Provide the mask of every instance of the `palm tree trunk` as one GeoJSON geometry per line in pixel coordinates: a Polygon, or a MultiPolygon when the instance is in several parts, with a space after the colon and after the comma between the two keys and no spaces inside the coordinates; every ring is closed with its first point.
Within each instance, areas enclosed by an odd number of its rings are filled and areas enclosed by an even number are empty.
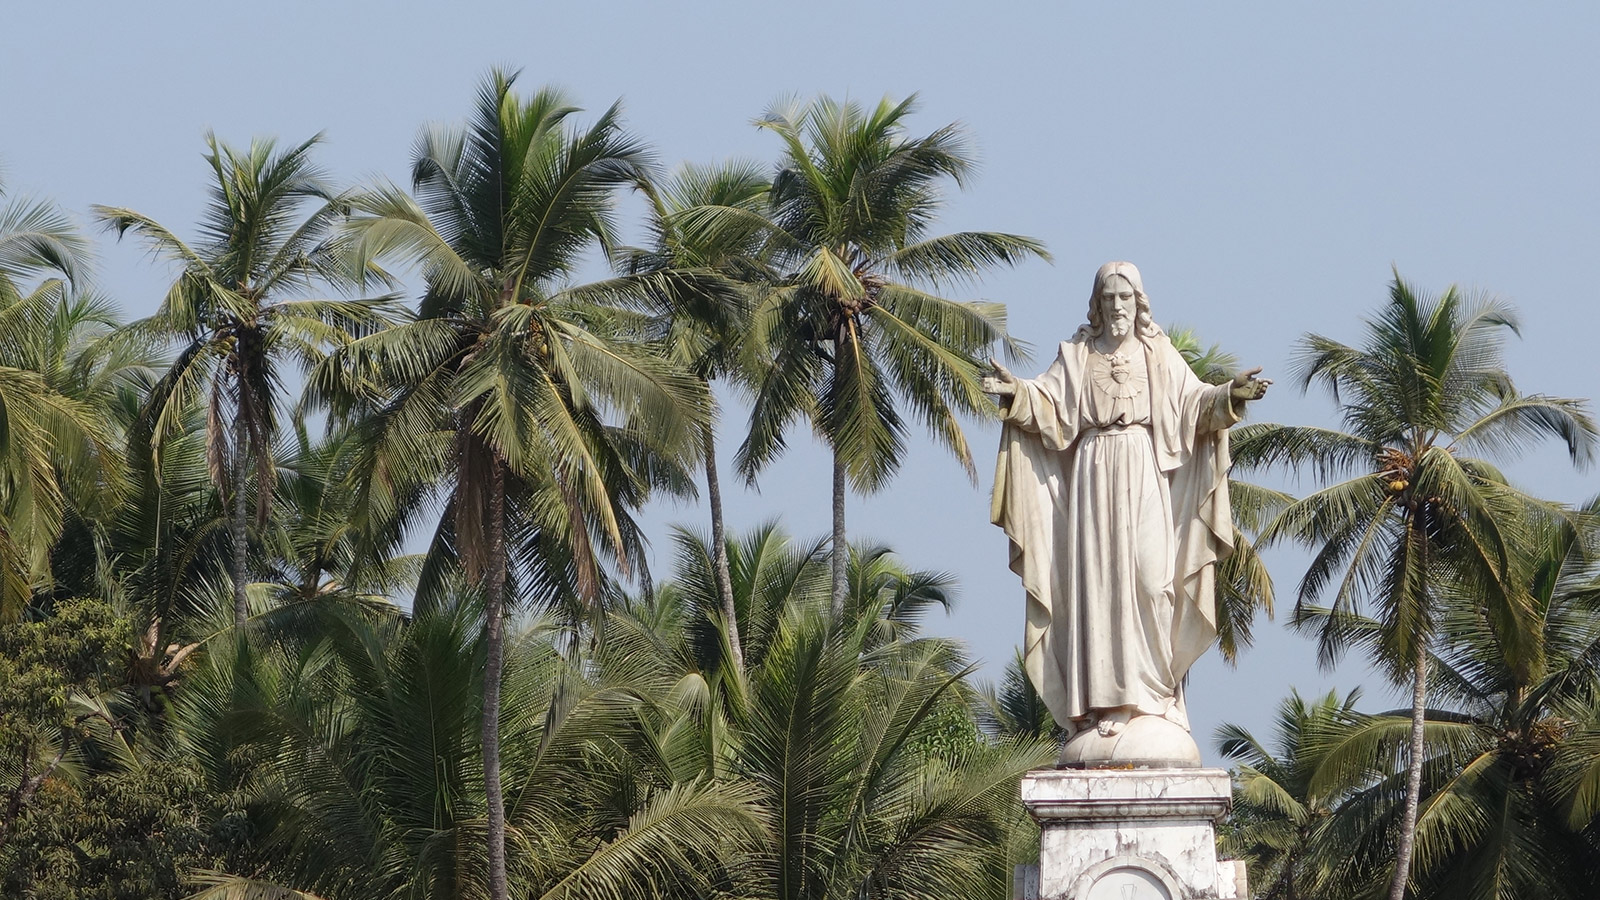
{"type": "Polygon", "coordinates": [[[492,463],[488,505],[488,568],[485,575],[486,629],[486,654],[483,691],[482,732],[482,750],[488,825],[489,893],[491,900],[507,900],[508,894],[505,857],[506,825],[500,771],[499,729],[501,680],[504,651],[504,617],[507,559],[504,531],[506,485],[504,464],[496,457],[492,463]]]}
{"type": "Polygon", "coordinates": [[[243,627],[248,617],[248,606],[246,594],[246,559],[248,551],[247,503],[246,480],[248,469],[247,428],[242,408],[236,408],[233,422],[231,475],[233,495],[232,512],[229,525],[232,548],[231,573],[233,591],[235,627],[243,627]]]}
{"type": "Polygon", "coordinates": [[[1394,876],[1389,889],[1389,900],[1404,900],[1414,846],[1424,759],[1424,729],[1426,704],[1427,642],[1419,640],[1414,663],[1413,702],[1406,793],[1394,876]]]}
{"type": "Polygon", "coordinates": [[[836,447],[833,460],[832,511],[832,597],[831,606],[833,618],[837,620],[842,617],[848,596],[848,583],[847,568],[849,551],[845,529],[846,469],[841,452],[836,447]]]}
{"type": "Polygon", "coordinates": [[[715,579],[727,632],[732,661],[736,669],[742,671],[744,667],[744,660],[739,632],[725,537],[722,501],[715,449],[715,428],[708,422],[704,434],[704,445],[708,499],[711,515],[711,538],[715,579]]]}

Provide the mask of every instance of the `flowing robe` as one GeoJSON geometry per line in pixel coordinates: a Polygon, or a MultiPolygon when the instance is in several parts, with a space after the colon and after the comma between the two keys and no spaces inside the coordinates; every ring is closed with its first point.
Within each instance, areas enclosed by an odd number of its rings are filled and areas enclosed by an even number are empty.
{"type": "Polygon", "coordinates": [[[1230,464],[1227,428],[1238,421],[1228,386],[1202,384],[1163,333],[1139,337],[1144,359],[1129,359],[1144,382],[1137,397],[1111,397],[1104,360],[1097,360],[1087,326],[1063,344],[1055,363],[1039,378],[1017,381],[1017,391],[1006,408],[990,515],[1010,539],[1010,566],[1022,579],[1026,594],[1025,668],[1056,721],[1069,729],[1087,727],[1100,711],[1132,709],[1135,714],[1162,715],[1188,728],[1180,687],[1186,671],[1216,636],[1215,562],[1232,550],[1233,531],[1226,476],[1230,464]]]}

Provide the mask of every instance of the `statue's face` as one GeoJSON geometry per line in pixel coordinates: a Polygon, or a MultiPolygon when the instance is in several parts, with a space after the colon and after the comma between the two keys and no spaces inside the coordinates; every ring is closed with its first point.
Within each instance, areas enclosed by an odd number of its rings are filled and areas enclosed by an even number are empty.
{"type": "Polygon", "coordinates": [[[1126,336],[1132,328],[1135,320],[1137,307],[1136,295],[1132,285],[1127,278],[1121,275],[1113,275],[1105,279],[1098,299],[1102,320],[1109,329],[1112,336],[1119,338],[1126,336]]]}

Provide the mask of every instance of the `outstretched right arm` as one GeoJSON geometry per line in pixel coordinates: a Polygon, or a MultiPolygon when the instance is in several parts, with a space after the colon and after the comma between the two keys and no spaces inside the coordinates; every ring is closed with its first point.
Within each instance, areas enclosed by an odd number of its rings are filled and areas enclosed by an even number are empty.
{"type": "Polygon", "coordinates": [[[991,359],[992,373],[982,380],[982,390],[996,396],[1000,406],[999,415],[1002,422],[1026,432],[1039,435],[1047,447],[1057,450],[1066,449],[1075,433],[1076,413],[1063,408],[1062,404],[1072,405],[1064,356],[1058,356],[1054,363],[1039,377],[1031,379],[1018,378],[998,362],[991,359]]]}

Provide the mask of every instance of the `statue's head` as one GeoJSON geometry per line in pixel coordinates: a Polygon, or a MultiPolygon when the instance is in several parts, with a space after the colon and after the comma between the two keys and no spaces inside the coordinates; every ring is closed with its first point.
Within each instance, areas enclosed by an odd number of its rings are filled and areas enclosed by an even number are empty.
{"type": "Polygon", "coordinates": [[[1150,337],[1162,332],[1153,321],[1148,298],[1143,289],[1141,276],[1136,266],[1129,262],[1115,261],[1104,264],[1096,273],[1090,299],[1088,315],[1089,331],[1099,337],[1108,327],[1112,336],[1120,338],[1133,328],[1141,336],[1150,337]]]}

